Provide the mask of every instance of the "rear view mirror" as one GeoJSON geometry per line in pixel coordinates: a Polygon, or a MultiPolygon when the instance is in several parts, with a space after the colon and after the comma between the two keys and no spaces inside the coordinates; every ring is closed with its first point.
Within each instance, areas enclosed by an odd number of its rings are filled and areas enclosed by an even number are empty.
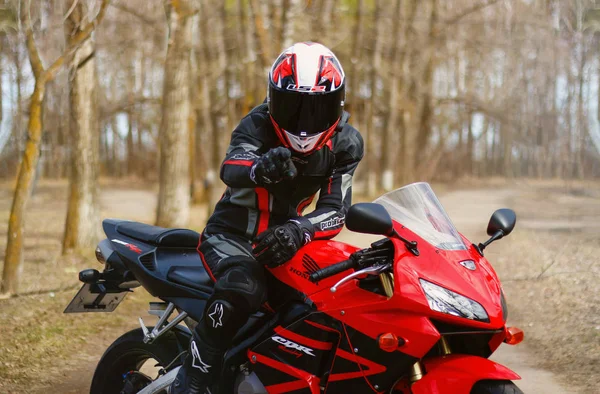
{"type": "Polygon", "coordinates": [[[380,235],[390,235],[393,231],[393,223],[391,217],[387,211],[382,205],[374,203],[358,203],[351,206],[346,216],[346,227],[351,231],[362,233],[380,235]]]}
{"type": "Polygon", "coordinates": [[[511,233],[515,226],[516,222],[516,215],[513,210],[504,208],[495,211],[491,217],[487,229],[487,234],[491,236],[495,235],[498,231],[502,231],[502,235],[506,236],[511,233]]]}
{"type": "Polygon", "coordinates": [[[495,211],[491,217],[487,229],[487,234],[492,237],[485,242],[478,245],[472,244],[483,257],[483,250],[491,243],[504,237],[511,233],[515,226],[516,222],[516,215],[513,210],[504,208],[495,211]]]}

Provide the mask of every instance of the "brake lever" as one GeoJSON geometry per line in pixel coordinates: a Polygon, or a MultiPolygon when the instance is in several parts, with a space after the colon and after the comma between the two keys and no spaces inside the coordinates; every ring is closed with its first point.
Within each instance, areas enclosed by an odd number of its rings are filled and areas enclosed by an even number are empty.
{"type": "Polygon", "coordinates": [[[367,275],[371,275],[375,276],[380,274],[390,269],[392,264],[386,263],[388,264],[375,265],[356,271],[349,275],[343,278],[332,287],[330,289],[331,293],[335,293],[340,286],[359,276],[367,274],[367,275]]]}

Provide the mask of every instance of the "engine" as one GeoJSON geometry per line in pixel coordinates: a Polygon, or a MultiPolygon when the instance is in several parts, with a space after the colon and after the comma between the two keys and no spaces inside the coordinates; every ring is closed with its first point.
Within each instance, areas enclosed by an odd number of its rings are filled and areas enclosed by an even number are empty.
{"type": "Polygon", "coordinates": [[[247,370],[242,370],[242,372],[237,375],[236,380],[234,386],[234,394],[268,394],[266,389],[256,374],[247,370]]]}

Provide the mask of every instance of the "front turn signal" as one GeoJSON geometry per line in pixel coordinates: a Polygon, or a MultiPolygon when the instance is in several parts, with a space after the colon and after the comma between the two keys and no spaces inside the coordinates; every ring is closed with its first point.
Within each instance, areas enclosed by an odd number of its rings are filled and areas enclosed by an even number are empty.
{"type": "Polygon", "coordinates": [[[395,334],[391,333],[384,333],[386,334],[381,334],[378,338],[379,347],[383,350],[387,352],[391,352],[396,351],[398,347],[403,345],[405,342],[403,338],[398,338],[395,334]]]}
{"type": "Polygon", "coordinates": [[[510,345],[516,345],[522,342],[524,338],[524,331],[516,327],[508,327],[506,330],[506,337],[504,341],[506,343],[510,345]]]}

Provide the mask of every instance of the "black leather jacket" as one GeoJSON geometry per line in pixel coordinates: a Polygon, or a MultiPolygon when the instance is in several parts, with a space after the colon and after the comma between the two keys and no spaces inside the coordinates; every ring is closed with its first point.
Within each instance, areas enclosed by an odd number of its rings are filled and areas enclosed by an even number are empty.
{"type": "Polygon", "coordinates": [[[272,148],[281,145],[272,126],[266,104],[261,104],[242,119],[232,135],[231,142],[220,170],[220,177],[227,186],[225,193],[217,204],[214,212],[208,222],[206,230],[209,234],[231,233],[243,236],[250,240],[269,227],[282,224],[293,217],[303,216],[309,220],[314,227],[314,239],[329,239],[338,234],[343,227],[346,213],[351,204],[351,192],[352,178],[358,164],[362,158],[364,149],[362,137],[357,130],[344,121],[349,116],[346,112],[334,137],[321,149],[307,156],[294,156],[293,160],[298,170],[298,175],[295,179],[259,188],[250,178],[250,170],[254,160],[272,148]],[[304,216],[303,211],[313,200],[320,191],[315,210],[304,216]]]}

